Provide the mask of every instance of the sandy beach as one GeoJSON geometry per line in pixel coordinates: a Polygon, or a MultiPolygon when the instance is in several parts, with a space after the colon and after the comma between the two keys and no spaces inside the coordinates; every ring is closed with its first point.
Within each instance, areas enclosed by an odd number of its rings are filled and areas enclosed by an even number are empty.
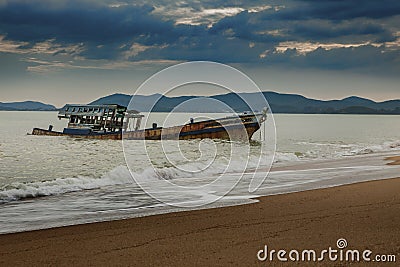
{"type": "Polygon", "coordinates": [[[400,165],[400,156],[394,156],[392,157],[388,157],[384,160],[386,160],[391,162],[387,163],[387,165],[400,165]]]}
{"type": "MultiPolygon", "coordinates": [[[[109,222],[98,223],[5,235],[0,235],[0,266],[19,266],[23,265],[36,266],[87,266],[91,265],[102,266],[118,265],[143,266],[225,266],[280,265],[279,261],[259,262],[256,253],[267,245],[271,249],[299,250],[312,249],[318,251],[332,247],[336,248],[336,242],[340,237],[347,240],[349,249],[371,250],[375,254],[390,254],[400,258],[400,178],[397,178],[308,191],[260,198],[258,203],[231,207],[175,213],[109,222]]],[[[319,266],[344,266],[349,264],[338,262],[334,263],[325,260],[314,265],[319,266]]],[[[304,262],[290,262],[285,265],[304,265],[304,262]]],[[[396,266],[392,262],[380,266],[396,266]]]]}

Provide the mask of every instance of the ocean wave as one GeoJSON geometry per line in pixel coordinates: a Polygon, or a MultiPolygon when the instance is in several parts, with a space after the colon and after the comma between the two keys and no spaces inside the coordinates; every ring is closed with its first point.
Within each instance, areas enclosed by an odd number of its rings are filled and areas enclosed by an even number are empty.
{"type": "Polygon", "coordinates": [[[281,152],[276,152],[275,155],[274,159],[274,163],[288,162],[299,161],[302,156],[304,156],[304,154],[299,152],[295,152],[293,153],[289,152],[285,153],[281,152]]]}
{"type": "MultiPolygon", "coordinates": [[[[351,150],[349,155],[361,155],[369,154],[373,153],[389,151],[396,150],[400,150],[400,141],[396,141],[392,142],[384,142],[383,144],[377,145],[370,145],[363,147],[359,147],[351,150]]],[[[349,156],[348,155],[344,155],[347,156],[349,156]]]]}
{"type": "Polygon", "coordinates": [[[2,186],[0,190],[0,203],[10,202],[16,200],[54,195],[58,195],[78,191],[95,189],[107,186],[126,184],[132,182],[131,177],[127,168],[123,166],[119,166],[108,173],[99,178],[87,177],[60,178],[47,181],[41,181],[25,183],[15,182],[2,186]]]}
{"type": "Polygon", "coordinates": [[[292,161],[296,160],[319,159],[332,159],[351,156],[364,155],[375,153],[390,151],[400,150],[400,141],[389,141],[378,144],[345,144],[341,142],[324,143],[312,142],[297,142],[296,145],[301,145],[306,148],[309,147],[309,150],[302,153],[299,152],[290,154],[291,153],[285,153],[280,161],[279,159],[278,162],[292,161]]]}
{"type": "MultiPolygon", "coordinates": [[[[29,182],[15,182],[4,185],[0,187],[0,203],[5,203],[21,199],[57,195],[73,192],[96,189],[108,186],[120,185],[133,183],[131,174],[126,166],[119,166],[100,177],[84,177],[60,178],[52,180],[29,182]]],[[[145,179],[148,178],[155,178],[169,180],[187,178],[200,178],[208,176],[215,176],[226,172],[231,173],[236,173],[243,172],[243,161],[247,161],[246,169],[249,170],[259,167],[269,167],[262,165],[269,161],[264,159],[268,156],[264,155],[261,161],[259,156],[251,155],[249,159],[245,158],[237,158],[232,161],[228,159],[221,159],[217,162],[214,162],[209,168],[205,168],[207,164],[203,162],[194,162],[180,166],[180,168],[173,167],[153,168],[149,167],[139,172],[133,174],[145,179]],[[230,167],[227,169],[228,163],[230,167]]],[[[380,145],[372,145],[355,147],[352,145],[346,145],[344,150],[334,150],[323,153],[318,151],[311,150],[304,153],[296,152],[276,152],[274,158],[274,163],[279,163],[292,162],[302,160],[324,158],[335,158],[347,156],[364,155],[379,152],[394,150],[400,150],[400,140],[393,142],[386,142],[380,145]]],[[[343,144],[338,145],[343,147],[343,144]]]]}
{"type": "MultiPolygon", "coordinates": [[[[60,178],[52,180],[29,182],[14,182],[0,187],[0,203],[4,203],[22,199],[57,195],[79,191],[96,189],[109,186],[128,184],[134,183],[129,169],[125,166],[119,166],[100,177],[88,177],[84,176],[69,178],[60,178]]],[[[231,161],[225,158],[221,158],[208,167],[208,162],[192,162],[178,167],[166,167],[158,168],[148,167],[143,170],[132,173],[133,178],[141,178],[140,181],[154,181],[154,178],[166,180],[211,177],[217,176],[223,173],[241,173],[246,169],[254,169],[258,167],[262,167],[264,162],[260,162],[260,158],[256,156],[251,156],[248,158],[237,158],[231,161]],[[243,164],[247,160],[247,165],[243,164]]]]}

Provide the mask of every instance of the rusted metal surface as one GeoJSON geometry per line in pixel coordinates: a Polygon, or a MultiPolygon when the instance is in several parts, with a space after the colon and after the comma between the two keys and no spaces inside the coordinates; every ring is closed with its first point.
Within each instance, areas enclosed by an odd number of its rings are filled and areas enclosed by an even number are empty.
{"type": "MultiPolygon", "coordinates": [[[[213,139],[227,139],[240,140],[251,139],[252,135],[259,129],[259,125],[249,125],[244,127],[246,128],[246,134],[241,130],[234,130],[230,131],[231,137],[228,133],[223,127],[221,130],[211,132],[195,133],[191,134],[191,131],[187,131],[185,135],[182,135],[182,132],[177,132],[175,128],[173,131],[167,131],[171,129],[166,128],[162,129],[149,129],[124,133],[124,138],[132,140],[140,140],[147,139],[145,140],[178,139],[178,133],[179,135],[179,139],[183,140],[194,139],[204,139],[208,138],[213,139]]],[[[99,139],[120,140],[122,139],[122,133],[102,134],[76,135],[65,134],[61,132],[50,131],[36,128],[32,131],[32,135],[53,136],[67,136],[77,138],[99,139]]]]}

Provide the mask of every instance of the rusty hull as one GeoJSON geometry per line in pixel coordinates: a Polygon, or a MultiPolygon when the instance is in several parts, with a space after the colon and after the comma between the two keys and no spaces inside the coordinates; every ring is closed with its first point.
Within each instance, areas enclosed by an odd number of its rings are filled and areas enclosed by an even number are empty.
{"type": "MultiPolygon", "coordinates": [[[[122,132],[102,133],[93,133],[86,135],[67,134],[60,132],[53,131],[36,128],[32,130],[32,135],[53,136],[67,136],[76,138],[99,139],[121,140],[122,138],[132,140],[159,140],[163,139],[170,140],[177,140],[178,138],[182,140],[195,139],[204,139],[208,138],[212,139],[241,140],[250,140],[253,135],[260,127],[259,123],[253,121],[240,123],[231,125],[223,126],[216,121],[204,121],[202,122],[192,123],[179,126],[164,128],[161,127],[142,130],[132,131],[121,133],[122,132]],[[245,126],[246,132],[242,131],[245,126]],[[231,135],[230,137],[228,131],[231,135]]],[[[247,116],[244,118],[250,118],[254,116],[247,116]]]]}

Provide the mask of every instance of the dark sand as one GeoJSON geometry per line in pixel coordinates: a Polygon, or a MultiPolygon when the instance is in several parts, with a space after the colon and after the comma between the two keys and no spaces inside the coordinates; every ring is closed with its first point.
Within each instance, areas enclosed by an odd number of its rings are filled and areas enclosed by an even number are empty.
{"type": "MultiPolygon", "coordinates": [[[[68,266],[72,265],[89,266],[129,265],[142,266],[229,266],[278,265],[279,261],[259,263],[255,254],[266,244],[272,249],[300,250],[307,249],[321,250],[330,247],[336,248],[336,239],[343,238],[347,239],[349,249],[371,249],[374,253],[395,254],[400,261],[400,178],[398,178],[295,193],[260,198],[260,203],[239,206],[168,214],[110,222],[90,224],[14,234],[0,235],[0,266],[14,266],[18,265],[33,266],[68,266]]],[[[348,266],[348,263],[334,263],[325,261],[314,266],[348,266]]],[[[289,262],[284,266],[302,266],[306,263],[297,263],[289,262]]],[[[397,266],[394,264],[386,263],[380,266],[397,266]]],[[[368,266],[379,266],[371,262],[368,266]]]]}
{"type": "Polygon", "coordinates": [[[400,165],[400,156],[395,156],[393,157],[388,157],[384,160],[392,161],[386,164],[388,165],[400,165]]]}

